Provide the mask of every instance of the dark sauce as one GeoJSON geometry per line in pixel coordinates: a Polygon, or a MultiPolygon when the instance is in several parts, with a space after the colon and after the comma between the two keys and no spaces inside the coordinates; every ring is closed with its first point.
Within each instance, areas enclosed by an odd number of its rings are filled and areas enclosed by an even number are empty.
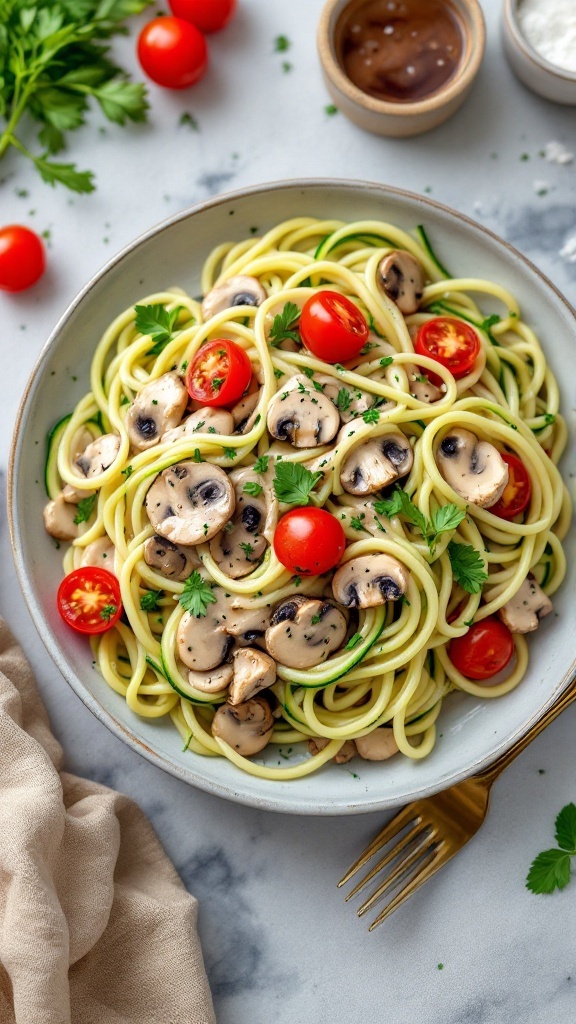
{"type": "Polygon", "coordinates": [[[463,25],[453,5],[447,0],[369,0],[359,4],[352,0],[339,19],[335,34],[336,50],[340,63],[348,78],[363,92],[380,100],[406,103],[429,97],[443,87],[455,74],[460,64],[465,44],[463,25]]]}

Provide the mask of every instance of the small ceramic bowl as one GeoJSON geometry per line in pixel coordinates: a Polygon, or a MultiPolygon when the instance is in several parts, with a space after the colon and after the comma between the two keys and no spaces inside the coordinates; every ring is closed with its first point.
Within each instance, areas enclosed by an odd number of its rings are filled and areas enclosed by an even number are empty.
{"type": "Polygon", "coordinates": [[[347,13],[352,14],[366,4],[367,0],[327,0],[321,14],[317,38],[318,51],[327,88],[335,104],[346,116],[360,127],[377,134],[397,137],[417,135],[434,128],[452,116],[464,101],[481,64],[485,47],[485,26],[483,14],[478,0],[450,0],[450,5],[461,23],[464,37],[461,58],[456,71],[437,91],[415,101],[391,101],[377,98],[365,92],[352,82],[345,72],[341,61],[342,35],[342,23],[347,13]]]}
{"type": "Polygon", "coordinates": [[[566,105],[576,105],[576,72],[566,70],[555,65],[541,55],[528,41],[521,29],[518,14],[522,0],[504,0],[502,23],[502,37],[505,54],[513,71],[521,82],[533,91],[547,99],[566,105]]]}

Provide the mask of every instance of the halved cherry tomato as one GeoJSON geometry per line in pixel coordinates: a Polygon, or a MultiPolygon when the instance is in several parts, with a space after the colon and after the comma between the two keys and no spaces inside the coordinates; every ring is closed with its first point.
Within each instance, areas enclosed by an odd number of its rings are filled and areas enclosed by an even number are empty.
{"type": "Polygon", "coordinates": [[[205,73],[208,63],[208,51],[204,36],[192,23],[176,17],[163,16],[154,19],[145,25],[138,38],[137,51],[139,61],[146,75],[157,84],[164,87],[177,90],[186,88],[196,83],[205,73]]]}
{"type": "Polygon", "coordinates": [[[208,33],[219,31],[228,23],[236,8],[236,0],[169,0],[169,5],[173,14],[194,24],[200,31],[208,33]]]}
{"type": "Polygon", "coordinates": [[[345,550],[346,542],[344,531],[339,521],[330,513],[322,509],[314,507],[301,507],[287,512],[279,521],[274,536],[274,550],[279,560],[291,573],[306,575],[319,575],[328,571],[339,562],[345,550]]]}
{"type": "Polygon", "coordinates": [[[495,675],[507,666],[514,654],[514,643],[512,634],[501,620],[492,615],[485,619],[473,624],[465,635],[455,638],[450,642],[448,654],[456,669],[465,677],[476,680],[483,680],[495,675]]]}
{"type": "Polygon", "coordinates": [[[185,380],[187,389],[192,399],[200,402],[204,405],[221,407],[233,404],[239,400],[250,386],[252,375],[252,367],[249,357],[241,347],[232,341],[221,339],[214,339],[202,345],[187,368],[185,380]]]}
{"type": "MultiPolygon", "coordinates": [[[[448,369],[456,379],[460,379],[470,372],[480,351],[480,341],[474,329],[464,321],[451,317],[436,317],[422,324],[418,330],[415,342],[415,353],[432,358],[448,369]]],[[[432,380],[432,374],[427,374],[432,380]]]]}
{"type": "Polygon", "coordinates": [[[93,565],[74,570],[63,579],[58,589],[57,598],[58,609],[64,621],[73,629],[83,634],[100,634],[113,627],[122,614],[120,587],[117,577],[107,570],[93,565]]]}
{"type": "Polygon", "coordinates": [[[45,269],[45,256],[43,243],[39,236],[27,227],[19,225],[8,225],[0,229],[0,289],[10,292],[18,292],[26,289],[34,284],[42,275],[45,269]]]}
{"type": "Polygon", "coordinates": [[[312,353],[327,362],[334,363],[343,362],[356,356],[367,342],[369,333],[368,323],[362,313],[350,299],[334,291],[322,290],[312,295],[303,306],[300,322],[300,331],[303,341],[312,353]]]}
{"type": "Polygon", "coordinates": [[[509,471],[509,479],[502,495],[496,503],[488,509],[491,513],[505,520],[511,520],[524,511],[529,503],[531,495],[531,484],[529,474],[520,459],[515,455],[508,453],[501,453],[501,457],[508,467],[509,471]]]}

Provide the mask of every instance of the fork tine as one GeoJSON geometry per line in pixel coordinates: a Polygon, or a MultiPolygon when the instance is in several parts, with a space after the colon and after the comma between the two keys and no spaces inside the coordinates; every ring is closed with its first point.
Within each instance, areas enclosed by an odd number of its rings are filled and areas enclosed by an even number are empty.
{"type": "Polygon", "coordinates": [[[434,834],[426,833],[416,847],[388,874],[380,885],[364,903],[357,910],[358,916],[362,916],[379,900],[381,896],[405,875],[412,868],[417,864],[428,851],[434,852],[436,845],[434,834]]]}
{"type": "Polygon", "coordinates": [[[438,847],[431,851],[429,856],[407,885],[391,900],[370,925],[368,930],[372,931],[397,909],[450,859],[450,852],[449,848],[438,847]]]}
{"type": "Polygon", "coordinates": [[[415,842],[418,836],[423,835],[418,823],[415,823],[413,828],[408,831],[388,852],[384,857],[380,859],[367,875],[362,878],[345,898],[345,902],[349,901],[359,892],[378,874],[406,848],[415,842]]]}
{"type": "Polygon", "coordinates": [[[381,832],[376,837],[360,857],[351,867],[342,879],[337,883],[337,887],[341,887],[361,868],[365,865],[370,858],[384,846],[407,825],[415,820],[419,823],[420,817],[413,804],[407,806],[395,816],[381,832]]]}

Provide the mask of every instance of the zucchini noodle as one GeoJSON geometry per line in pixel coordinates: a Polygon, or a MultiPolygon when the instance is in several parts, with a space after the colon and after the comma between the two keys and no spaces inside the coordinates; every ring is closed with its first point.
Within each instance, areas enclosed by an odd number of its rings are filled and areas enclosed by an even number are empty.
{"type": "MultiPolygon", "coordinates": [[[[257,279],[266,296],[256,304],[231,305],[204,318],[202,303],[175,287],[138,299],[138,306],[162,308],[172,321],[160,345],[138,329],[134,306],[119,314],[95,348],[89,392],[50,435],[46,479],[52,502],[72,487],[78,500],[95,495],[89,514],[79,518],[64,559],[65,573],[83,566],[95,541],[113,545],[113,570],[120,583],[123,617],[111,629],[91,638],[94,661],[102,676],[135,714],[150,719],[169,715],[191,757],[224,756],[241,769],[262,778],[288,780],[314,771],[378,729],[402,755],[417,761],[433,750],[442,702],[455,689],[483,699],[494,699],[519,686],[529,663],[529,643],[520,632],[513,632],[514,654],[505,672],[486,681],[465,677],[450,658],[450,643],[512,601],[529,574],[549,598],[566,574],[562,542],[570,521],[570,501],[557,466],[567,439],[557,386],[536,336],[503,283],[475,278],[449,278],[434,256],[423,229],[411,236],[393,225],[372,220],[349,224],[305,218],[287,220],[261,236],[218,245],[207,258],[200,279],[204,297],[238,274],[257,279]],[[268,738],[276,751],[290,750],[286,767],[272,767],[270,757],[246,756],[211,729],[214,716],[229,696],[226,683],[210,692],[196,685],[180,657],[178,637],[185,611],[186,580],[167,575],[147,560],[147,544],[155,534],[146,506],[147,492],[160,473],[186,460],[211,464],[229,473],[247,472],[255,493],[266,491],[277,518],[290,508],[274,495],[274,472],[279,463],[302,466],[318,476],[309,499],[339,520],[347,542],[340,567],[362,557],[391,557],[406,571],[407,584],[401,600],[345,610],[347,632],[339,647],[317,664],[300,668],[277,662],[275,683],[263,691],[276,720],[268,738]],[[248,355],[258,390],[245,424],[223,435],[199,422],[193,433],[180,433],[137,451],[132,442],[125,415],[143,389],[166,374],[182,377],[201,346],[214,338],[231,340],[248,355]],[[439,446],[452,430],[463,430],[520,460],[530,478],[531,496],[526,512],[504,519],[465,498],[448,483],[437,458],[439,446]],[[292,303],[298,314],[313,292],[326,288],[352,300],[370,325],[369,339],[359,355],[344,365],[323,361],[297,341],[277,343],[270,335],[276,318],[292,303]],[[431,540],[402,510],[378,511],[395,489],[358,496],[345,488],[342,468],[363,443],[396,435],[401,431],[411,451],[411,469],[398,484],[428,523],[448,504],[463,512],[455,526],[431,540]],[[295,374],[318,392],[336,381],[337,397],[329,396],[341,415],[339,431],[330,442],[302,448],[271,436],[266,418],[272,402],[295,374]],[[481,347],[473,366],[459,379],[432,357],[413,352],[417,328],[438,316],[457,318],[473,328],[481,347]],[[384,257],[396,251],[408,253],[421,265],[425,284],[416,310],[404,314],[382,284],[378,269],[384,257]],[[97,475],[79,475],[78,453],[107,433],[117,435],[118,453],[97,475]],[[453,544],[472,547],[481,570],[481,584],[466,588],[452,561],[453,544]],[[359,409],[343,415],[356,400],[359,409]]],[[[194,571],[234,614],[265,619],[254,646],[265,651],[264,631],[273,609],[295,597],[332,601],[332,571],[322,576],[292,576],[275,554],[272,529],[267,532],[265,549],[242,574],[229,575],[208,537],[194,546],[194,571]]],[[[242,633],[234,633],[235,650],[250,643],[242,633]]],[[[212,603],[203,614],[209,634],[212,603]]]]}

